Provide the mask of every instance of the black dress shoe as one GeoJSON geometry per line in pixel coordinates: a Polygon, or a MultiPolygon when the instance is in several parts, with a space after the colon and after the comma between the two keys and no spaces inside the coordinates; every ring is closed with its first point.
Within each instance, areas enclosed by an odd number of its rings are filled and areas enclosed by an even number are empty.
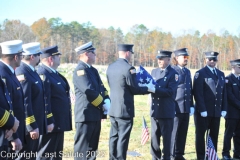
{"type": "Polygon", "coordinates": [[[231,156],[229,155],[224,155],[223,158],[223,160],[232,160],[231,156]]]}
{"type": "Polygon", "coordinates": [[[187,160],[182,156],[177,156],[173,159],[176,160],[187,160]]]}
{"type": "Polygon", "coordinates": [[[240,160],[240,156],[238,156],[234,155],[233,158],[236,159],[240,160]]]}

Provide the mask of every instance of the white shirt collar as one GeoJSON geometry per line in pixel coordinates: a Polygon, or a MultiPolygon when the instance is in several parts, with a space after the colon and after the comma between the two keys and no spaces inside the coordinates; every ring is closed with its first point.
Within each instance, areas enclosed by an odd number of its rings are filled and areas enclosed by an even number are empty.
{"type": "Polygon", "coordinates": [[[29,66],[32,70],[33,71],[35,71],[34,67],[22,61],[22,63],[24,63],[29,66]]]}
{"type": "Polygon", "coordinates": [[[3,61],[1,59],[1,63],[2,62],[6,65],[7,65],[9,69],[10,69],[13,74],[14,74],[14,70],[11,66],[7,64],[3,61]]]}
{"type": "Polygon", "coordinates": [[[56,70],[46,65],[44,66],[46,66],[55,73],[56,73],[56,70]]]}
{"type": "Polygon", "coordinates": [[[216,72],[216,69],[211,67],[207,65],[207,67],[213,72],[214,69],[216,72]]]}

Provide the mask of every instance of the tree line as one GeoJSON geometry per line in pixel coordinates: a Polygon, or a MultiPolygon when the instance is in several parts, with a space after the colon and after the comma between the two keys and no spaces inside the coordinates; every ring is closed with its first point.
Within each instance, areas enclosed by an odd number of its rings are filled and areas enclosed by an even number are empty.
{"type": "Polygon", "coordinates": [[[36,42],[34,41],[40,42],[42,48],[54,45],[58,45],[59,49],[62,53],[61,60],[64,63],[77,63],[77,55],[74,49],[79,46],[89,41],[93,41],[93,43],[96,48],[97,57],[96,62],[97,65],[108,65],[118,58],[117,49],[117,43],[125,43],[134,44],[134,53],[131,64],[135,66],[140,65],[151,67],[156,67],[157,63],[156,59],[157,51],[161,49],[173,51],[177,49],[187,47],[190,55],[189,60],[188,67],[192,69],[198,69],[204,67],[204,56],[203,52],[208,51],[216,51],[220,53],[218,57],[218,68],[225,70],[230,69],[229,61],[235,59],[239,58],[240,52],[240,35],[232,35],[226,30],[221,30],[221,35],[217,35],[214,31],[210,30],[202,35],[201,36],[199,30],[183,30],[182,33],[177,36],[173,36],[171,32],[165,32],[158,28],[150,30],[143,24],[139,24],[133,25],[129,31],[124,35],[121,28],[115,28],[111,26],[108,28],[96,28],[89,22],[80,24],[79,22],[75,21],[68,23],[63,23],[60,17],[47,19],[43,18],[36,21],[30,26],[23,23],[19,20],[5,20],[0,25],[0,42],[17,39],[23,40],[23,43],[36,42]]]}

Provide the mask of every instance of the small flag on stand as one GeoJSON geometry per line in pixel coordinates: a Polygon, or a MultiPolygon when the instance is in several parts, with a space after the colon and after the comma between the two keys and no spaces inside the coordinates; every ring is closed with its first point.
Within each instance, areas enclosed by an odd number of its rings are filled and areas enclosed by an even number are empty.
{"type": "Polygon", "coordinates": [[[207,146],[206,155],[208,158],[208,160],[219,160],[218,156],[217,155],[217,151],[216,153],[215,148],[212,141],[210,136],[208,134],[207,142],[207,146]]]}
{"type": "Polygon", "coordinates": [[[143,124],[142,129],[141,144],[143,145],[148,141],[149,137],[149,133],[148,129],[144,116],[143,117],[143,123],[142,121],[143,124]]]}

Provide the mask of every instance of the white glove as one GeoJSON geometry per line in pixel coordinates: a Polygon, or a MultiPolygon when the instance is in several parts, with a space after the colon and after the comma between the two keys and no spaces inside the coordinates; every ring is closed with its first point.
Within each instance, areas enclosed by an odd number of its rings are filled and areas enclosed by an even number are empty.
{"type": "Polygon", "coordinates": [[[108,112],[110,109],[111,104],[109,99],[105,99],[104,102],[103,107],[105,116],[107,113],[108,115],[108,112]]]}
{"type": "Polygon", "coordinates": [[[203,111],[205,112],[201,112],[201,116],[203,117],[207,117],[207,111],[203,111]]]}
{"type": "Polygon", "coordinates": [[[222,111],[221,114],[222,117],[225,117],[227,113],[226,111],[222,111]]]}
{"type": "Polygon", "coordinates": [[[154,93],[155,93],[155,86],[152,82],[152,80],[150,80],[150,82],[145,86],[148,87],[148,91],[154,93]]]}
{"type": "Polygon", "coordinates": [[[191,117],[194,113],[194,107],[190,107],[190,115],[191,117]]]}

